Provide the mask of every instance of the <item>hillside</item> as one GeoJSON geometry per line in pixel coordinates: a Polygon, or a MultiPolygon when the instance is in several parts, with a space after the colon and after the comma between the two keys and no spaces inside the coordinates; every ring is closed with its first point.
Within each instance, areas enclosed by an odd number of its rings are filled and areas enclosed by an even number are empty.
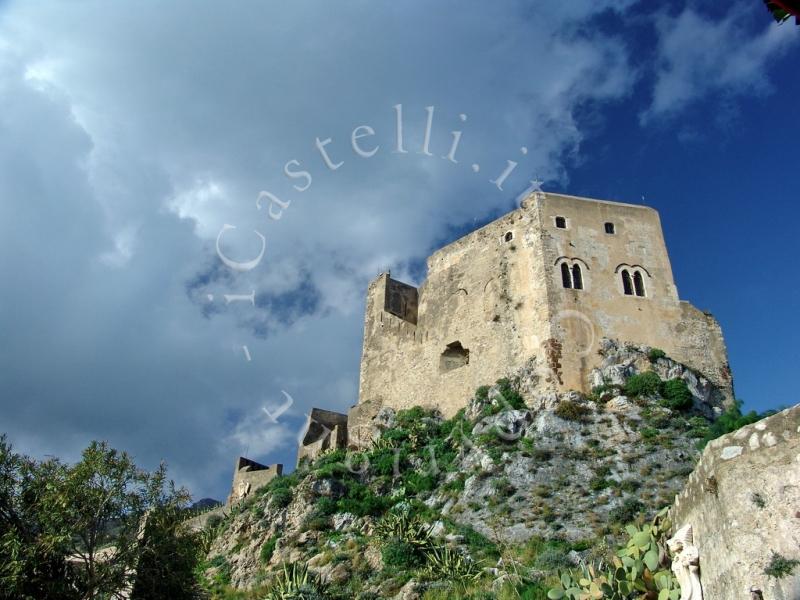
{"type": "Polygon", "coordinates": [[[592,372],[593,393],[587,397],[576,392],[533,394],[538,373],[534,363],[491,386],[481,387],[453,419],[444,420],[433,410],[419,407],[405,411],[382,410],[373,423],[373,446],[363,452],[336,450],[274,481],[234,507],[228,517],[209,522],[207,560],[204,566],[208,587],[218,597],[263,597],[266,590],[282,577],[285,565],[307,565],[310,580],[325,583],[325,597],[367,598],[480,597],[488,591],[500,597],[544,598],[557,570],[591,559],[604,559],[626,536],[624,526],[640,515],[649,518],[672,501],[692,469],[712,418],[721,413],[721,395],[706,379],[649,347],[623,347],[604,339],[602,367],[592,372]]]}

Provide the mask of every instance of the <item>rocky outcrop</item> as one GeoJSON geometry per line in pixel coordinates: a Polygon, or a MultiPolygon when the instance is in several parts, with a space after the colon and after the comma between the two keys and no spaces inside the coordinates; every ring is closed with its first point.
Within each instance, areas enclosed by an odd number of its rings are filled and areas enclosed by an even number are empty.
{"type": "Polygon", "coordinates": [[[381,540],[374,527],[386,512],[423,512],[430,521],[430,535],[440,543],[469,554],[471,537],[504,544],[521,544],[532,538],[557,539],[570,543],[612,536],[639,512],[651,513],[669,503],[689,475],[699,454],[695,444],[710,416],[722,408],[713,385],[696,373],[646,347],[624,347],[605,341],[603,365],[590,374],[595,393],[541,391],[534,361],[493,386],[481,388],[461,413],[447,421],[433,412],[380,409],[371,423],[373,447],[359,452],[329,451],[291,475],[291,491],[278,494],[271,483],[234,508],[208,554],[212,562],[224,562],[233,587],[250,588],[262,581],[281,564],[303,562],[324,581],[336,584],[357,573],[368,581],[376,597],[410,598],[419,592],[417,583],[390,577],[383,568],[381,540]],[[633,395],[625,388],[631,376],[654,370],[661,379],[681,379],[691,393],[691,403],[682,409],[669,408],[657,392],[633,395]]]}

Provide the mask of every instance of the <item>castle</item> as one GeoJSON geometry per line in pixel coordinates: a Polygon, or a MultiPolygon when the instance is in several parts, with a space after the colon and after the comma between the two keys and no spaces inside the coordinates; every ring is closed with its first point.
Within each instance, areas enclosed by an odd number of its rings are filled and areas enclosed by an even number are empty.
{"type": "MultiPolygon", "coordinates": [[[[602,364],[598,343],[604,338],[657,348],[701,374],[730,401],[734,397],[723,334],[714,317],[679,299],[657,211],[649,207],[535,191],[523,200],[519,208],[436,251],[427,260],[427,278],[419,288],[393,279],[384,272],[368,285],[358,401],[346,415],[314,407],[298,450],[298,463],[333,448],[362,447],[372,442],[372,421],[383,406],[397,410],[419,406],[437,409],[448,418],[466,405],[478,387],[492,383],[535,361],[540,374],[539,390],[591,392],[591,372],[602,364]]],[[[243,458],[237,461],[231,498],[241,496],[241,485],[259,485],[281,471],[281,464],[268,467],[243,458]]]]}
{"type": "Polygon", "coordinates": [[[512,373],[535,357],[544,374],[542,386],[557,391],[590,391],[589,373],[601,363],[597,344],[603,337],[657,348],[702,374],[732,400],[732,381],[722,332],[714,317],[679,299],[657,211],[649,207],[535,191],[522,202],[521,207],[437,251],[427,259],[427,278],[419,288],[392,279],[389,273],[382,273],[368,286],[358,400],[346,416],[315,409],[299,450],[298,461],[332,447],[359,447],[369,442],[370,423],[382,406],[401,409],[419,406],[437,408],[447,418],[465,406],[477,388],[512,373]]]}

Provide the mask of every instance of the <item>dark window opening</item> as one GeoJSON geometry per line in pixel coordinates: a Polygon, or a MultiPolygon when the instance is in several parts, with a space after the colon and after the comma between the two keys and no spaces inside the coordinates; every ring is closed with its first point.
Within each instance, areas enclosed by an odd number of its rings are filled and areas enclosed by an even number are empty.
{"type": "Polygon", "coordinates": [[[439,372],[446,372],[469,364],[469,350],[464,348],[459,341],[448,344],[440,358],[439,372]]]}
{"type": "Polygon", "coordinates": [[[581,268],[578,264],[574,264],[572,268],[572,272],[573,284],[574,289],[580,290],[583,289],[583,285],[581,268]]]}
{"type": "Polygon", "coordinates": [[[636,296],[643,297],[645,296],[644,282],[640,271],[635,271],[633,279],[634,287],[636,296]]]}
{"type": "Polygon", "coordinates": [[[504,237],[505,242],[509,242],[513,240],[513,232],[510,231],[506,233],[504,237]]]}
{"type": "Polygon", "coordinates": [[[606,222],[605,225],[605,233],[610,234],[614,234],[615,232],[615,227],[614,223],[610,222],[606,222]]]}
{"type": "Polygon", "coordinates": [[[561,267],[562,283],[564,288],[572,288],[572,283],[569,266],[566,262],[562,262],[561,267]]]}
{"type": "Polygon", "coordinates": [[[557,216],[555,219],[555,223],[557,228],[560,228],[565,229],[566,227],[566,218],[562,216],[557,216]]]}
{"type": "Polygon", "coordinates": [[[622,274],[623,290],[625,295],[633,295],[633,287],[631,278],[629,273],[627,270],[623,270],[621,276],[622,274]]]}

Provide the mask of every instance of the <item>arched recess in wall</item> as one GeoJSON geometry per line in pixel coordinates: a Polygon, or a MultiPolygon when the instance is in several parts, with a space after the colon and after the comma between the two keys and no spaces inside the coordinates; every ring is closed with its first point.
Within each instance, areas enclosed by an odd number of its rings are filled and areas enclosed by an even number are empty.
{"type": "Polygon", "coordinates": [[[450,294],[447,300],[447,314],[452,322],[458,319],[464,317],[464,310],[467,302],[468,294],[467,290],[463,288],[459,288],[450,294]]]}
{"type": "Polygon", "coordinates": [[[496,279],[491,279],[484,285],[483,296],[483,304],[484,318],[486,322],[497,321],[500,319],[500,293],[499,286],[496,279]]]}

